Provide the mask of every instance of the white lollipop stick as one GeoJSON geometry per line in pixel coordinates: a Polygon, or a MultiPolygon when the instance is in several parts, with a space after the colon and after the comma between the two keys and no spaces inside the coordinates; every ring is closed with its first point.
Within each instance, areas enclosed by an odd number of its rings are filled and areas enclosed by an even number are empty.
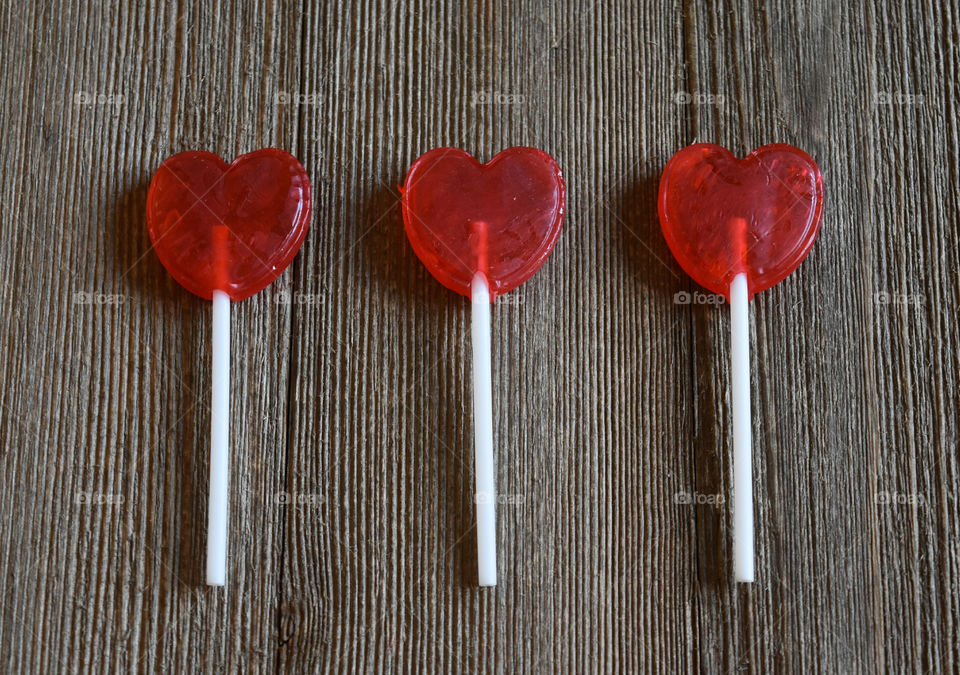
{"type": "Polygon", "coordinates": [[[731,377],[734,463],[733,472],[734,491],[733,519],[734,569],[736,582],[754,582],[754,531],[752,477],[749,335],[749,296],[746,274],[740,273],[734,279],[730,288],[731,326],[731,377]]]}
{"type": "Polygon", "coordinates": [[[207,585],[223,586],[225,582],[226,568],[228,508],[229,504],[229,443],[230,317],[230,298],[224,291],[213,291],[212,354],[212,378],[211,433],[206,577],[207,585]]]}
{"type": "Polygon", "coordinates": [[[496,540],[493,419],[491,363],[490,308],[490,298],[488,284],[484,275],[478,271],[472,279],[472,325],[475,456],[478,567],[479,586],[495,586],[497,582],[496,561],[496,540]]]}

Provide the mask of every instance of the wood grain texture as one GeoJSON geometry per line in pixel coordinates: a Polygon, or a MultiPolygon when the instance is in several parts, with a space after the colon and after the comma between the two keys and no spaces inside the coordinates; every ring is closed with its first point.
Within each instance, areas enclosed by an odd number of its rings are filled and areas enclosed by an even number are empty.
{"type": "Polygon", "coordinates": [[[960,5],[956,2],[656,3],[621,1],[528,2],[128,3],[115,7],[48,1],[0,6],[0,139],[0,348],[0,668],[6,671],[831,672],[954,672],[960,667],[959,328],[960,5]],[[758,584],[738,588],[732,580],[727,497],[731,482],[727,311],[703,300],[669,254],[656,219],[656,181],[669,155],[695,140],[718,142],[741,154],[770,141],[794,143],[818,159],[828,195],[822,234],[800,272],[752,302],[758,584]],[[144,221],[147,182],[162,158],[184,149],[205,149],[230,157],[268,144],[296,153],[312,177],[316,209],[303,251],[275,286],[233,308],[231,567],[226,591],[202,586],[209,416],[209,305],[178,288],[151,252],[144,221]],[[493,311],[500,586],[476,589],[468,303],[432,280],[402,234],[398,187],[414,158],[439,145],[460,146],[484,159],[513,144],[541,147],[564,167],[569,215],[555,252],[534,279],[497,303],[493,311]]]}

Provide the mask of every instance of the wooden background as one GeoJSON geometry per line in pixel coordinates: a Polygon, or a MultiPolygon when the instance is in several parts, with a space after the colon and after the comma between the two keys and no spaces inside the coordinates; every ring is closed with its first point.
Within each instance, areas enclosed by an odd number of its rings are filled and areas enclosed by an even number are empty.
{"type": "Polygon", "coordinates": [[[958,238],[960,3],[946,2],[520,2],[157,3],[13,3],[0,8],[0,176],[0,449],[0,668],[7,671],[413,671],[956,672],[960,665],[958,238]],[[768,142],[791,142],[813,154],[824,172],[827,199],[822,234],[800,271],[752,303],[758,584],[739,588],[732,582],[729,510],[716,502],[731,486],[727,310],[710,304],[675,302],[675,293],[699,291],[672,259],[659,231],[654,204],[659,174],[670,154],[692,141],[716,141],[741,154],[768,142]],[[232,491],[229,585],[224,591],[202,585],[207,478],[210,306],[177,287],[151,251],[144,220],[147,183],[164,157],[189,148],[230,156],[274,145],[297,154],[313,179],[316,211],[302,252],[276,285],[235,307],[233,316],[232,491]],[[558,246],[539,274],[494,307],[494,379],[498,460],[500,585],[494,591],[475,588],[468,302],[435,283],[409,249],[401,226],[398,186],[417,155],[439,145],[460,146],[484,159],[513,144],[541,147],[563,166],[569,188],[568,217],[558,246]]]}

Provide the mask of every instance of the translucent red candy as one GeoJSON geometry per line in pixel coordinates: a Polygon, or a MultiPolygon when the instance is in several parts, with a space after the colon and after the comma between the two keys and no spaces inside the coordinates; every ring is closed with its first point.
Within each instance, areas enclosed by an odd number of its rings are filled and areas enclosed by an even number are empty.
{"type": "Polygon", "coordinates": [[[437,280],[452,290],[469,297],[471,293],[471,282],[476,272],[483,272],[489,283],[491,300],[528,280],[544,262],[553,248],[561,229],[565,206],[565,187],[560,169],[552,157],[538,149],[515,147],[502,151],[485,165],[461,149],[437,148],[419,157],[409,169],[402,192],[402,210],[406,233],[416,254],[437,280]]]}
{"type": "Polygon", "coordinates": [[[733,278],[741,272],[746,274],[750,297],[778,283],[795,270],[807,255],[818,233],[822,217],[823,190],[821,173],[813,159],[803,151],[785,144],[762,146],[740,160],[723,147],[711,144],[695,144],[682,149],[671,158],[662,174],[659,193],[659,211],[661,226],[668,245],[683,269],[700,284],[714,292],[728,297],[733,278]]]}
{"type": "Polygon", "coordinates": [[[274,281],[284,270],[298,252],[308,229],[311,206],[311,197],[308,176],[295,157],[279,149],[267,148],[238,157],[229,165],[216,155],[206,152],[183,152],[166,159],[153,176],[147,198],[147,224],[153,247],[164,266],[179,283],[192,293],[210,300],[214,290],[224,290],[234,302],[254,295],[274,281]]]}

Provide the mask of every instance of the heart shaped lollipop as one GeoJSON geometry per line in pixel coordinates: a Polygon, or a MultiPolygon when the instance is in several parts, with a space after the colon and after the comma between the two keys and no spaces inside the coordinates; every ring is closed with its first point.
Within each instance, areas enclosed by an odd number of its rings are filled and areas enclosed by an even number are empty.
{"type": "Polygon", "coordinates": [[[416,160],[408,172],[403,189],[402,209],[405,228],[414,251],[435,278],[447,287],[472,299],[473,386],[478,560],[478,576],[481,587],[496,585],[496,545],[492,389],[490,342],[490,302],[530,278],[545,261],[554,246],[562,226],[565,204],[565,187],[560,169],[552,157],[537,149],[516,147],[504,150],[485,165],[458,148],[440,148],[429,151],[416,160]]]}
{"type": "Polygon", "coordinates": [[[757,149],[740,160],[723,147],[712,144],[696,144],[684,148],[672,157],[663,172],[660,184],[659,212],[663,233],[671,250],[684,270],[699,283],[714,292],[728,297],[733,278],[740,273],[746,274],[750,296],[780,282],[802,262],[812,246],[820,227],[823,198],[822,178],[816,163],[803,151],[785,144],[768,145],[757,149]]]}
{"type": "Polygon", "coordinates": [[[403,191],[403,216],[407,235],[416,254],[438,281],[458,293],[470,297],[474,275],[479,271],[486,277],[492,298],[512,290],[531,277],[547,259],[559,235],[564,215],[565,187],[560,169],[551,156],[535,148],[515,147],[502,151],[485,165],[461,149],[439,148],[429,151],[416,160],[408,172],[403,191]]]}
{"type": "Polygon", "coordinates": [[[229,469],[229,393],[230,303],[250,297],[277,279],[300,249],[308,227],[311,206],[309,180],[304,169],[294,157],[282,150],[267,148],[239,157],[229,165],[216,155],[206,152],[183,152],[166,159],[153,175],[147,198],[147,225],[153,247],[165,268],[186,290],[213,301],[210,477],[206,577],[209,585],[225,585],[226,569],[229,469]]]}
{"type": "Polygon", "coordinates": [[[729,299],[731,310],[731,395],[733,426],[733,522],[734,572],[737,582],[751,582],[755,579],[750,400],[749,303],[754,294],[775,285],[796,269],[810,250],[819,231],[823,205],[822,175],[813,159],[803,151],[785,144],[766,145],[739,160],[721,146],[699,143],[680,150],[669,161],[661,177],[659,197],[660,224],[669,247],[684,270],[700,284],[729,299]]]}
{"type": "Polygon", "coordinates": [[[164,266],[179,283],[194,294],[211,300],[214,290],[223,290],[235,302],[254,295],[278,278],[299,250],[307,231],[311,206],[309,181],[305,170],[293,156],[279,149],[266,148],[239,157],[229,165],[216,155],[206,152],[183,152],[166,159],[154,174],[149,190],[147,205],[148,228],[153,247],[164,266]]]}

